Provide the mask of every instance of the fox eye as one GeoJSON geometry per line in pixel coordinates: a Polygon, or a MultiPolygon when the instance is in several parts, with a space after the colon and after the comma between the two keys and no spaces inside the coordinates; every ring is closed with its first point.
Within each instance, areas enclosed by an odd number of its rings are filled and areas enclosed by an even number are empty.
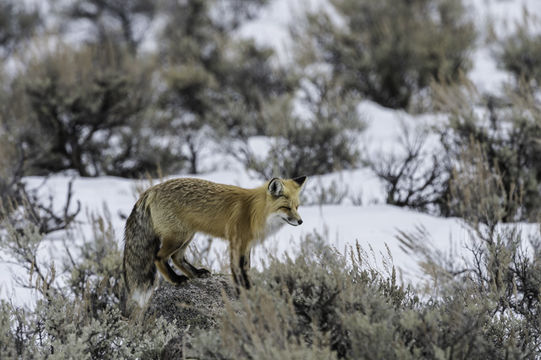
{"type": "Polygon", "coordinates": [[[282,206],[281,208],[280,206],[280,209],[284,209],[288,211],[291,211],[291,208],[286,206],[282,206]]]}

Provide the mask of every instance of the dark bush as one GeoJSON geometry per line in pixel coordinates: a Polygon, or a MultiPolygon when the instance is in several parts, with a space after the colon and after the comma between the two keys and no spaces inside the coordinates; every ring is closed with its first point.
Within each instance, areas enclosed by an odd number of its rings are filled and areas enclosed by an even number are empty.
{"type": "MultiPolygon", "coordinates": [[[[455,177],[468,176],[473,166],[481,165],[490,167],[489,173],[498,175],[506,197],[500,199],[508,210],[502,221],[526,220],[537,221],[540,215],[541,163],[537,155],[541,149],[541,104],[527,92],[520,92],[509,93],[507,106],[497,106],[492,98],[481,98],[471,91],[463,89],[448,90],[439,95],[441,108],[450,114],[450,120],[447,126],[441,129],[441,139],[448,159],[447,172],[449,176],[456,172],[455,177]],[[460,169],[455,166],[470,151],[478,152],[472,156],[478,158],[483,157],[482,161],[466,161],[460,169]],[[476,107],[475,100],[481,105],[476,107]],[[479,151],[475,150],[479,146],[479,151]]],[[[446,208],[442,201],[442,213],[446,215],[460,215],[451,208],[446,208]]],[[[443,197],[451,200],[452,195],[449,188],[443,197]]],[[[459,197],[456,201],[462,201],[459,197]]]]}
{"type": "Polygon", "coordinates": [[[45,175],[54,172],[72,169],[82,176],[112,175],[125,176],[138,176],[148,171],[155,173],[160,165],[166,173],[171,165],[177,168],[181,165],[172,163],[171,155],[163,144],[156,141],[159,136],[148,131],[155,116],[148,111],[152,107],[151,67],[129,58],[121,51],[111,45],[97,48],[91,46],[76,50],[61,46],[37,60],[31,62],[25,72],[16,78],[12,83],[3,118],[11,129],[16,143],[20,144],[27,162],[25,174],[45,175]]]}
{"type": "Polygon", "coordinates": [[[431,212],[437,212],[439,203],[443,201],[442,194],[446,189],[446,185],[449,177],[444,163],[439,155],[435,154],[432,150],[427,148],[426,144],[429,131],[417,129],[410,130],[405,124],[399,139],[399,151],[386,154],[381,153],[369,156],[366,161],[378,177],[384,181],[386,194],[386,203],[402,207],[406,206],[420,211],[431,212]]]}
{"type": "Polygon", "coordinates": [[[94,32],[93,37],[85,40],[98,44],[109,43],[122,44],[132,55],[136,54],[148,31],[157,12],[157,6],[155,2],[144,0],[126,0],[122,1],[114,0],[76,0],[62,6],[60,11],[61,19],[68,24],[65,30],[70,31],[70,23],[85,20],[93,27],[94,32]]]}
{"type": "Polygon", "coordinates": [[[448,114],[448,121],[434,129],[441,140],[436,154],[428,154],[423,149],[424,138],[413,138],[413,142],[403,141],[404,156],[372,156],[368,162],[380,178],[385,181],[388,203],[401,206],[407,206],[445,216],[474,216],[479,208],[463,214],[459,207],[465,204],[480,204],[483,197],[489,197],[500,205],[499,210],[505,210],[501,221],[508,222],[525,220],[535,222],[541,215],[541,163],[537,155],[541,148],[541,104],[531,92],[523,88],[508,90],[506,102],[493,97],[480,96],[472,84],[466,81],[460,86],[434,85],[433,89],[436,109],[448,114]],[[455,185],[459,183],[472,181],[476,176],[483,176],[497,185],[499,191],[474,191],[468,194],[462,192],[455,185]],[[470,195],[473,199],[464,199],[470,195]]]}
{"type": "Polygon", "coordinates": [[[264,6],[268,4],[270,0],[259,0],[245,1],[241,0],[221,1],[211,0],[214,10],[221,16],[217,20],[221,28],[231,31],[237,29],[244,21],[256,18],[259,14],[259,10],[264,6]]]}
{"type": "Polygon", "coordinates": [[[381,1],[363,0],[333,0],[332,3],[340,16],[344,19],[344,24],[336,25],[326,13],[309,14],[304,25],[297,31],[305,46],[304,59],[310,61],[323,61],[331,65],[334,76],[343,78],[345,89],[354,90],[384,106],[395,108],[407,108],[413,96],[427,87],[432,80],[452,81],[461,72],[467,71],[470,66],[468,55],[474,44],[475,34],[473,23],[467,19],[465,9],[461,1],[449,0],[385,0],[381,1]]]}
{"type": "MultiPolygon", "coordinates": [[[[8,101],[10,94],[0,91],[0,221],[12,224],[18,231],[22,231],[29,223],[37,227],[40,233],[47,233],[66,228],[74,219],[80,209],[80,202],[75,210],[72,206],[72,187],[70,182],[67,189],[66,202],[63,209],[54,208],[52,199],[43,199],[38,196],[39,188],[28,189],[23,179],[30,161],[25,143],[21,139],[25,126],[13,121],[11,110],[18,104],[8,101]]],[[[43,180],[42,186],[46,184],[47,179],[43,180]]]]}
{"type": "Polygon", "coordinates": [[[12,139],[6,134],[2,134],[0,137],[0,161],[0,208],[4,208],[8,206],[11,201],[18,202],[21,200],[20,188],[22,185],[22,179],[24,171],[24,166],[23,151],[19,147],[19,146],[12,143],[12,139]]]}
{"type": "Polygon", "coordinates": [[[20,202],[22,198],[20,190],[23,185],[22,178],[25,172],[25,153],[23,144],[19,142],[17,134],[19,124],[11,119],[10,109],[13,105],[13,101],[9,87],[4,85],[11,81],[3,61],[7,60],[17,50],[38,31],[43,24],[41,15],[37,9],[30,9],[22,3],[13,1],[1,1],[0,6],[0,81],[3,85],[0,89],[0,219],[12,202],[20,202]]]}
{"type": "MultiPolygon", "coordinates": [[[[71,25],[80,27],[83,20],[95,30],[93,36],[74,46],[63,44],[33,57],[26,57],[14,79],[5,78],[9,88],[5,98],[1,99],[3,128],[10,129],[13,144],[18,144],[26,161],[23,174],[41,175],[73,169],[82,176],[114,175],[128,177],[138,177],[148,172],[153,174],[185,171],[196,173],[201,172],[201,158],[218,137],[244,137],[268,133],[270,126],[261,115],[266,104],[293,90],[296,80],[273,62],[273,50],[255,45],[254,41],[234,39],[231,34],[242,22],[255,16],[257,10],[266,0],[249,2],[191,1],[185,2],[165,1],[154,4],[138,0],[125,2],[111,1],[78,0],[57,9],[54,13],[65,27],[59,29],[70,31],[71,25]],[[164,21],[163,33],[158,34],[158,58],[138,51],[158,13],[164,21]],[[159,59],[161,72],[156,71],[154,59],[159,59]],[[224,16],[215,16],[220,10],[224,16]]],[[[12,36],[12,27],[22,27],[22,19],[21,25],[6,23],[6,48],[20,39],[12,36]]],[[[28,15],[17,7],[5,5],[15,22],[18,15],[28,15]]],[[[21,40],[31,35],[29,27],[28,34],[21,32],[21,40]]],[[[0,17],[0,34],[4,30],[0,17]]]]}

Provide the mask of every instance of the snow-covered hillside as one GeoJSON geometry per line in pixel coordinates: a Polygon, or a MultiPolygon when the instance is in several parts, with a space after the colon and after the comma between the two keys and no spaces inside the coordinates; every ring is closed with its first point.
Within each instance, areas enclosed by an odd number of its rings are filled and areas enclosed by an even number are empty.
{"type": "MultiPolygon", "coordinates": [[[[384,204],[383,185],[368,168],[309,178],[308,189],[323,184],[338,184],[348,189],[350,195],[360,197],[362,205],[356,206],[346,200],[342,205],[300,206],[299,211],[305,223],[298,227],[285,226],[260,248],[255,250],[254,263],[259,267],[266,256],[266,251],[294,254],[298,250],[299,240],[302,236],[313,232],[325,233],[331,244],[341,251],[358,241],[365,249],[373,248],[376,255],[386,252],[386,245],[390,249],[394,263],[403,271],[405,279],[415,282],[419,273],[414,259],[402,252],[396,237],[398,230],[412,231],[419,226],[423,226],[432,237],[434,247],[443,250],[448,249],[452,240],[459,249],[467,239],[467,232],[459,220],[450,218],[440,218],[384,204]]],[[[110,177],[95,178],[76,178],[73,184],[74,200],[80,200],[83,209],[77,219],[82,230],[89,236],[88,215],[93,212],[102,213],[104,206],[109,210],[117,240],[122,243],[124,220],[129,213],[137,197],[136,188],[142,182],[110,177]]],[[[259,42],[273,46],[277,50],[279,60],[287,63],[292,45],[288,35],[288,25],[294,21],[299,12],[320,7],[329,8],[328,3],[322,0],[292,2],[288,0],[271,0],[269,5],[262,10],[260,16],[246,24],[239,31],[239,36],[255,38],[259,42]]],[[[442,115],[426,114],[415,116],[403,112],[387,109],[368,101],[363,101],[358,108],[368,125],[359,142],[360,151],[394,151],[401,124],[411,127],[436,124],[442,120],[442,115]]],[[[541,2],[537,0],[506,1],[498,0],[467,0],[471,13],[481,33],[486,32],[489,25],[500,35],[510,31],[515,23],[521,21],[524,8],[541,19],[541,2]]],[[[486,45],[481,35],[479,45],[473,54],[474,66],[468,76],[481,91],[499,92],[504,82],[509,80],[509,75],[498,69],[491,55],[492,49],[486,45]]],[[[198,176],[212,181],[248,187],[258,186],[261,182],[233,159],[226,157],[208,159],[208,167],[220,169],[198,176]]],[[[18,288],[11,279],[11,274],[19,270],[16,266],[5,262],[0,264],[0,298],[11,299],[18,304],[31,304],[33,296],[28,290],[18,288]]],[[[70,178],[63,176],[52,176],[40,190],[44,197],[52,193],[59,208],[64,202],[65,192],[70,178]]],[[[44,259],[54,258],[62,251],[62,244],[55,242],[55,233],[40,251],[40,257],[44,259]]],[[[224,242],[218,241],[213,244],[212,256],[226,252],[227,248],[224,242]]],[[[38,186],[44,179],[32,177],[25,179],[30,188],[38,186]]],[[[259,151],[264,151],[263,145],[259,151]]]]}

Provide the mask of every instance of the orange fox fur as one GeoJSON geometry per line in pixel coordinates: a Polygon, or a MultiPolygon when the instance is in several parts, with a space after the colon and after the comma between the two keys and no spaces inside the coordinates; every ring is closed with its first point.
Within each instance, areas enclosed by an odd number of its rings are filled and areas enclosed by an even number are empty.
{"type": "Polygon", "coordinates": [[[294,226],[302,224],[302,220],[297,211],[299,203],[299,193],[307,177],[302,176],[294,179],[284,179],[274,178],[256,189],[249,189],[192,178],[173,179],[149,188],[139,198],[126,222],[123,267],[125,283],[132,297],[142,306],[147,302],[153,290],[157,269],[166,280],[179,285],[190,278],[210,275],[209,270],[196,268],[186,261],[184,254],[196,231],[228,240],[230,244],[230,255],[232,275],[236,284],[250,289],[250,282],[246,273],[250,266],[250,250],[255,241],[261,241],[286,222],[294,226]],[[186,275],[179,275],[169,266],[168,259],[186,275]]]}

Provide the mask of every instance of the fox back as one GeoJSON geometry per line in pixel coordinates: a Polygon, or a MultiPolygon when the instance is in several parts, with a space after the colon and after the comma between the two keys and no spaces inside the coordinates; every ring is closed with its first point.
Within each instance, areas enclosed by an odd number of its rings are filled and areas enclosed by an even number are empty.
{"type": "Polygon", "coordinates": [[[232,237],[240,237],[252,240],[264,234],[268,217],[281,215],[285,222],[297,222],[301,219],[297,211],[299,203],[298,195],[299,185],[292,180],[283,180],[283,188],[273,188],[274,194],[269,191],[267,184],[254,189],[247,189],[235,186],[220,184],[200,179],[186,178],[181,178],[168,181],[148,189],[148,205],[155,230],[160,237],[167,238],[183,231],[187,227],[196,232],[202,232],[212,236],[226,239],[232,241],[232,237]]]}

